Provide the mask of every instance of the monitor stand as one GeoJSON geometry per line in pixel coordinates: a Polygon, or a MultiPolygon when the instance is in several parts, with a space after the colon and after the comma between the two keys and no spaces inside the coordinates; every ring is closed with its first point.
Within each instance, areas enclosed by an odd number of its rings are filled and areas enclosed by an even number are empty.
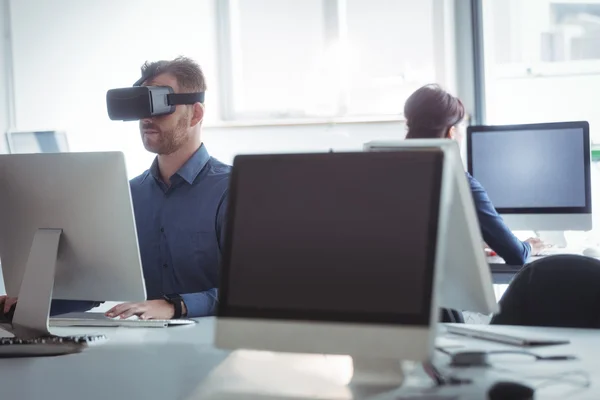
{"type": "Polygon", "coordinates": [[[102,342],[107,338],[103,335],[89,335],[59,336],[51,333],[49,327],[49,320],[55,277],[59,245],[63,229],[38,229],[34,236],[18,295],[18,299],[10,328],[3,328],[11,333],[18,339],[17,346],[4,346],[1,357],[26,357],[51,355],[56,356],[81,352],[90,345],[102,342]]]}
{"type": "Polygon", "coordinates": [[[535,231],[536,236],[546,244],[561,248],[567,247],[567,242],[564,231],[535,231]]]}
{"type": "Polygon", "coordinates": [[[51,336],[49,328],[49,316],[56,269],[58,250],[62,229],[38,229],[34,236],[18,296],[18,300],[12,320],[12,333],[17,337],[25,339],[46,336],[51,336]]]}
{"type": "Polygon", "coordinates": [[[353,375],[349,384],[349,388],[353,394],[353,398],[361,398],[388,391],[394,390],[402,386],[404,379],[404,373],[401,361],[399,359],[369,358],[352,357],[353,365],[353,375]]]}

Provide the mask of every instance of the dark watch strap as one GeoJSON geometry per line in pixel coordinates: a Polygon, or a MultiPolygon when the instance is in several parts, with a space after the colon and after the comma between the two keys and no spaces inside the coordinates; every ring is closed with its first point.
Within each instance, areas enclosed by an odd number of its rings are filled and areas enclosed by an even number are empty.
{"type": "Polygon", "coordinates": [[[165,295],[164,298],[165,300],[174,306],[174,314],[173,319],[178,319],[182,317],[182,300],[181,296],[177,295],[165,295]]]}

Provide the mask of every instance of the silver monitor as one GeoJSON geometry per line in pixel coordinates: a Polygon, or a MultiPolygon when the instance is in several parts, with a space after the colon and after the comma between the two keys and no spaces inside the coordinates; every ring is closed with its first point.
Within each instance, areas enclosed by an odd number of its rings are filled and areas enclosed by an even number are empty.
{"type": "Polygon", "coordinates": [[[592,230],[592,212],[590,166],[591,158],[589,124],[583,121],[573,122],[496,126],[472,126],[468,128],[467,137],[468,169],[472,176],[479,181],[486,190],[492,202],[509,227],[514,230],[554,231],[577,230],[592,230]]]}
{"type": "Polygon", "coordinates": [[[65,131],[44,130],[46,131],[11,131],[6,134],[8,148],[8,152],[12,154],[50,153],[69,152],[69,145],[65,131]]]}
{"type": "Polygon", "coordinates": [[[374,141],[364,144],[364,150],[371,152],[394,151],[415,151],[419,149],[427,149],[438,148],[444,151],[447,161],[445,173],[452,184],[446,200],[442,207],[448,211],[448,219],[440,222],[437,257],[438,257],[438,270],[442,271],[443,279],[438,289],[437,306],[486,314],[497,313],[499,309],[494,292],[492,275],[483,250],[483,240],[471,192],[460,156],[460,150],[456,141],[447,139],[412,139],[396,141],[374,141]]]}
{"type": "Polygon", "coordinates": [[[118,152],[92,153],[30,154],[26,155],[0,155],[0,257],[7,295],[19,297],[13,320],[13,324],[19,336],[32,336],[48,333],[48,315],[51,298],[72,300],[113,301],[144,301],[146,296],[129,185],[123,153],[118,152]]]}
{"type": "Polygon", "coordinates": [[[444,278],[440,273],[440,249],[444,247],[445,228],[448,224],[454,181],[450,158],[442,147],[394,152],[236,156],[231,181],[228,235],[225,248],[215,340],[218,347],[230,349],[259,349],[286,352],[344,354],[353,356],[354,367],[353,386],[367,383],[396,384],[402,381],[399,360],[425,361],[431,357],[438,313],[436,294],[444,278]]]}

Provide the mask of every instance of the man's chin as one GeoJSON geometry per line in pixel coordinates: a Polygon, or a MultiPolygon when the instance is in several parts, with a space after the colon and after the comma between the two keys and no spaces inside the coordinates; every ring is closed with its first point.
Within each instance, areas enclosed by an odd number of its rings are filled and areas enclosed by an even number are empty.
{"type": "Polygon", "coordinates": [[[161,152],[161,146],[153,143],[149,143],[147,140],[143,140],[143,144],[145,149],[149,152],[156,154],[160,154],[161,152]]]}

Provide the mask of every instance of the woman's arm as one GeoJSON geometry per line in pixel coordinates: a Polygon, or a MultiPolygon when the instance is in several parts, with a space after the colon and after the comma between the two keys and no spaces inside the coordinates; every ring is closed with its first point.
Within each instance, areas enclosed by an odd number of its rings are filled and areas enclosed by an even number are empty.
{"type": "Polygon", "coordinates": [[[529,243],[520,241],[505,224],[502,218],[497,212],[482,185],[473,177],[467,174],[477,214],[482,235],[484,240],[498,255],[504,259],[507,264],[514,265],[521,265],[525,264],[531,252],[531,247],[529,243]]]}

